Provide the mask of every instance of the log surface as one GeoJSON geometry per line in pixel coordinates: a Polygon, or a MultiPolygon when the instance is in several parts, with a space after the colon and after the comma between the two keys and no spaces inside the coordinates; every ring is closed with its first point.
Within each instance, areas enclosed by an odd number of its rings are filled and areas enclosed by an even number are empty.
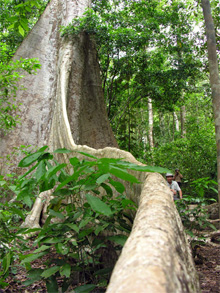
{"type": "Polygon", "coordinates": [[[191,253],[180,217],[173,202],[171,193],[162,176],[153,172],[147,176],[141,193],[139,207],[135,219],[131,233],[125,245],[113,271],[109,285],[106,292],[109,293],[148,292],[152,293],[165,292],[200,292],[198,279],[191,253]]]}

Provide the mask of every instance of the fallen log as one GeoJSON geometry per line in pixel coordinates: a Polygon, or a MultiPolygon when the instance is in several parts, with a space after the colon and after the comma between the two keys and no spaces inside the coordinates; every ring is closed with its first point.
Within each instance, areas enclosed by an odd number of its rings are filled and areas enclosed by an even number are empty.
{"type": "Polygon", "coordinates": [[[155,173],[147,175],[140,197],[139,207],[136,215],[131,233],[114,268],[106,293],[139,292],[149,292],[153,293],[164,292],[199,292],[199,282],[192,257],[190,248],[184,230],[181,220],[174,203],[170,191],[161,175],[155,173]]]}

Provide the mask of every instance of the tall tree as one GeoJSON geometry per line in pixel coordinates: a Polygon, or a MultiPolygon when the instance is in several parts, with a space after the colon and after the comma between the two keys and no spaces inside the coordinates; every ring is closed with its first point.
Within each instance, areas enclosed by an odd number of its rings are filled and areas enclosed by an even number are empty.
{"type": "MultiPolygon", "coordinates": [[[[110,127],[105,109],[95,45],[87,33],[83,32],[72,38],[62,38],[60,34],[60,25],[67,25],[74,18],[82,15],[91,2],[82,0],[76,1],[51,0],[45,11],[36,25],[21,45],[15,55],[15,59],[22,56],[31,57],[38,57],[42,65],[41,69],[36,76],[25,76],[24,85],[28,90],[17,92],[17,97],[23,104],[21,108],[21,123],[16,130],[1,139],[1,154],[5,154],[20,144],[31,144],[39,147],[47,143],[51,150],[59,148],[67,148],[74,152],[76,156],[84,156],[76,151],[84,152],[100,157],[109,157],[122,158],[140,165],[130,153],[111,147],[101,148],[107,146],[117,146],[110,127]]],[[[142,250],[139,250],[138,259],[136,263],[137,272],[143,271],[139,278],[145,277],[149,282],[153,279],[149,291],[153,292],[158,284],[161,292],[168,289],[171,293],[176,286],[179,291],[193,290],[198,291],[199,287],[195,269],[181,221],[173,202],[171,192],[167,186],[165,180],[158,173],[138,175],[140,182],[146,182],[142,185],[134,186],[127,185],[125,194],[140,204],[137,232],[140,236],[132,238],[138,240],[141,235],[142,244],[147,242],[152,247],[152,255],[157,256],[157,252],[160,252],[159,275],[155,274],[159,267],[148,263],[142,271],[142,264],[146,264],[143,260],[142,250]],[[147,230],[144,224],[147,217],[151,221],[147,224],[153,229],[147,230]],[[165,274],[167,265],[171,270],[165,274]],[[145,211],[150,212],[146,218],[145,211]],[[143,228],[146,234],[141,233],[143,228]],[[165,223],[164,218],[169,218],[165,223]],[[161,229],[162,221],[164,229],[161,229]],[[169,258],[163,257],[169,254],[169,258]],[[149,236],[147,231],[151,231],[149,236]]],[[[46,195],[52,194],[53,190],[45,190],[37,198],[29,218],[29,226],[34,226],[42,210],[46,195]]],[[[68,154],[60,154],[57,160],[68,161],[68,154]]],[[[133,292],[138,292],[138,280],[133,276],[135,283],[133,292]]]]}
{"type": "Polygon", "coordinates": [[[216,144],[217,148],[217,164],[218,188],[219,210],[219,217],[220,215],[220,115],[219,111],[220,107],[220,84],[219,69],[216,45],[215,31],[214,24],[211,11],[210,2],[209,0],[201,0],[205,23],[206,32],[207,40],[208,54],[209,68],[210,78],[210,82],[212,93],[212,97],[215,121],[216,144]]]}

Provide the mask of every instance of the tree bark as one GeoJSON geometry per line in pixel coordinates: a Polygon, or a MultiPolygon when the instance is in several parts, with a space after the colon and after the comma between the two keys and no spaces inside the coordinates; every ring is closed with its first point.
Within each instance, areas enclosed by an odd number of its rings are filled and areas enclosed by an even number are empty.
{"type": "Polygon", "coordinates": [[[176,209],[169,189],[166,184],[165,180],[158,174],[149,174],[144,183],[140,197],[139,207],[135,219],[131,233],[114,268],[106,293],[149,292],[153,293],[164,292],[199,292],[199,283],[185,233],[178,213],[176,209]]]}
{"type": "Polygon", "coordinates": [[[219,113],[220,105],[220,79],[219,74],[217,52],[216,47],[216,43],[214,23],[212,17],[210,4],[209,0],[201,0],[202,5],[203,13],[205,21],[205,25],[207,40],[208,54],[209,68],[210,78],[210,82],[212,93],[212,98],[214,114],[215,126],[216,139],[217,153],[217,168],[218,188],[219,213],[219,219],[220,217],[220,117],[219,113]]]}
{"type": "Polygon", "coordinates": [[[149,135],[148,133],[149,139],[150,149],[152,150],[154,148],[153,133],[153,112],[152,101],[149,97],[148,100],[148,113],[149,129],[149,135]]]}
{"type": "Polygon", "coordinates": [[[178,133],[179,131],[179,122],[178,117],[176,113],[177,112],[173,112],[174,121],[175,125],[175,129],[178,133]]]}
{"type": "MultiPolygon", "coordinates": [[[[16,99],[18,103],[21,103],[19,115],[21,123],[12,131],[7,136],[1,137],[0,144],[0,156],[5,156],[13,152],[13,148],[22,145],[30,145],[40,147],[47,144],[51,150],[62,147],[71,148],[72,145],[79,144],[84,144],[96,148],[102,148],[106,146],[113,146],[117,147],[117,143],[115,139],[107,117],[100,77],[100,72],[95,45],[88,35],[83,34],[78,37],[71,40],[66,39],[60,35],[60,26],[64,26],[70,23],[74,18],[82,15],[90,4],[90,0],[68,1],[52,0],[37,23],[18,49],[15,55],[14,59],[25,58],[38,58],[42,66],[36,75],[27,75],[20,81],[27,90],[18,90],[16,99]]],[[[14,165],[18,162],[20,158],[16,158],[14,165]]],[[[5,167],[5,172],[9,171],[5,167]]]]}
{"type": "Polygon", "coordinates": [[[181,126],[181,137],[184,138],[186,134],[185,122],[186,120],[186,111],[185,106],[181,106],[180,112],[181,126]]]}

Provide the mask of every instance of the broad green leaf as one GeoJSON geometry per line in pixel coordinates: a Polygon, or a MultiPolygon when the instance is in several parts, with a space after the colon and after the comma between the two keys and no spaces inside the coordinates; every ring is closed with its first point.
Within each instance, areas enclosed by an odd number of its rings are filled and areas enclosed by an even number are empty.
{"type": "Polygon", "coordinates": [[[42,154],[41,152],[37,152],[33,154],[31,154],[29,155],[24,158],[19,162],[18,167],[27,167],[31,165],[33,163],[37,161],[37,160],[42,154]]]}
{"type": "Polygon", "coordinates": [[[96,288],[96,285],[91,284],[87,284],[87,285],[80,286],[74,289],[74,292],[77,293],[88,293],[92,291],[92,290],[96,288]]]}
{"type": "Polygon", "coordinates": [[[26,18],[22,18],[21,17],[20,22],[24,30],[28,31],[29,29],[28,24],[28,20],[26,18]]]}
{"type": "Polygon", "coordinates": [[[29,254],[25,256],[25,257],[21,262],[21,264],[28,263],[29,263],[41,257],[46,254],[48,253],[46,252],[40,252],[42,253],[33,254],[29,254]]]}
{"type": "Polygon", "coordinates": [[[50,277],[46,279],[46,283],[47,293],[53,293],[57,292],[55,293],[59,292],[59,290],[57,282],[56,277],[52,275],[51,277],[50,275],[50,277]]]}
{"type": "Polygon", "coordinates": [[[32,167],[24,174],[20,177],[19,178],[20,180],[25,177],[29,174],[36,168],[38,168],[36,167],[40,164],[39,163],[38,161],[37,164],[36,164],[32,167]]]}
{"type": "Polygon", "coordinates": [[[139,165],[125,161],[119,161],[116,166],[120,168],[128,169],[137,171],[148,172],[166,173],[171,172],[170,170],[165,168],[153,166],[139,165]]]}
{"type": "Polygon", "coordinates": [[[41,241],[43,243],[53,244],[54,242],[54,244],[57,243],[62,242],[62,238],[59,238],[55,237],[53,238],[47,238],[41,241]]]}
{"type": "Polygon", "coordinates": [[[100,232],[105,230],[109,225],[109,223],[105,223],[107,224],[97,226],[94,232],[97,237],[100,232]]]}
{"type": "Polygon", "coordinates": [[[125,191],[125,187],[124,186],[121,182],[117,181],[115,181],[111,178],[109,178],[109,182],[119,193],[123,193],[125,191]]]}
{"type": "Polygon", "coordinates": [[[111,188],[108,184],[104,183],[102,183],[101,186],[105,189],[106,193],[107,194],[112,196],[113,194],[113,192],[111,188]]]}
{"type": "Polygon", "coordinates": [[[122,179],[126,181],[128,181],[132,183],[140,183],[136,177],[130,174],[126,171],[116,167],[110,167],[109,170],[109,172],[117,177],[122,179]]]}
{"type": "Polygon", "coordinates": [[[42,246],[35,250],[34,253],[38,253],[42,251],[44,251],[50,249],[50,246],[46,245],[42,245],[42,246]]]}
{"type": "Polygon", "coordinates": [[[48,170],[47,174],[46,172],[46,177],[49,178],[53,176],[55,174],[60,170],[64,168],[64,166],[65,168],[67,164],[63,163],[64,164],[60,164],[57,166],[55,166],[48,170]]]}
{"type": "Polygon", "coordinates": [[[69,251],[69,247],[68,246],[64,246],[66,245],[62,243],[58,243],[57,248],[62,255],[64,255],[68,254],[69,251]]]}
{"type": "Polygon", "coordinates": [[[94,159],[98,159],[98,158],[90,154],[83,152],[76,151],[79,153],[83,155],[94,159]]]}
{"type": "MultiPolygon", "coordinates": [[[[53,194],[55,195],[62,196],[68,196],[72,194],[73,193],[72,190],[65,188],[67,189],[64,188],[62,189],[61,189],[57,191],[56,190],[53,194]]],[[[51,203],[53,203],[53,200],[51,200],[51,203]]],[[[59,200],[59,198],[55,199],[58,200],[59,200]]]]}
{"type": "Polygon", "coordinates": [[[53,152],[55,153],[71,153],[72,151],[65,148],[60,148],[62,149],[58,149],[53,152]]]}
{"type": "Polygon", "coordinates": [[[19,215],[24,221],[25,219],[25,217],[22,211],[16,208],[12,207],[11,210],[14,212],[12,213],[19,215]]]}
{"type": "Polygon", "coordinates": [[[80,229],[86,226],[91,220],[91,218],[89,217],[86,218],[81,220],[79,225],[79,229],[80,229]]]}
{"type": "Polygon", "coordinates": [[[37,167],[35,174],[37,181],[40,181],[45,174],[47,170],[46,169],[46,165],[44,161],[42,159],[39,163],[39,165],[37,167]]]}
{"type": "Polygon", "coordinates": [[[60,267],[58,266],[54,266],[46,270],[44,270],[44,272],[40,275],[43,276],[41,277],[48,278],[53,275],[58,271],[60,270],[60,267]]]}
{"type": "Polygon", "coordinates": [[[72,157],[74,158],[70,158],[69,160],[71,164],[71,165],[75,166],[80,162],[78,158],[76,157],[72,157]]]}
{"type": "Polygon", "coordinates": [[[55,217],[57,217],[63,220],[65,219],[65,217],[62,213],[54,211],[55,210],[49,209],[49,214],[55,217]]]}
{"type": "Polygon", "coordinates": [[[4,257],[2,262],[3,268],[3,274],[5,274],[8,270],[10,265],[11,259],[11,255],[9,251],[4,257]]]}
{"type": "Polygon", "coordinates": [[[124,235],[114,235],[116,236],[111,236],[107,237],[108,239],[116,243],[122,245],[120,246],[124,246],[124,245],[128,237],[124,235]]]}
{"type": "Polygon", "coordinates": [[[86,198],[91,207],[94,211],[104,215],[108,216],[112,215],[113,212],[111,210],[109,206],[100,199],[99,198],[89,194],[86,194],[86,198]]]}
{"type": "Polygon", "coordinates": [[[48,147],[49,146],[44,146],[40,148],[37,152],[44,152],[48,147]]]}
{"type": "Polygon", "coordinates": [[[100,184],[106,181],[111,175],[109,174],[104,174],[100,176],[96,181],[97,184],[100,184]]]}
{"type": "Polygon", "coordinates": [[[105,268],[103,269],[102,269],[95,271],[94,275],[97,275],[95,276],[100,275],[104,275],[108,274],[112,272],[112,268],[105,268]]]}
{"type": "Polygon", "coordinates": [[[66,276],[66,278],[69,278],[71,273],[71,268],[70,264],[66,263],[65,265],[60,268],[60,275],[62,276],[66,276]]]}
{"type": "Polygon", "coordinates": [[[0,181],[0,186],[4,186],[6,183],[6,181],[0,181]]]}
{"type": "Polygon", "coordinates": [[[33,269],[29,271],[28,272],[28,278],[30,279],[22,283],[26,286],[28,286],[41,279],[41,275],[43,271],[43,269],[33,269]]]}
{"type": "Polygon", "coordinates": [[[92,233],[94,229],[92,228],[88,228],[90,229],[87,229],[80,231],[79,235],[78,233],[78,238],[81,239],[86,236],[92,233]]]}
{"type": "Polygon", "coordinates": [[[24,30],[22,26],[20,24],[18,27],[19,32],[23,37],[24,35],[24,30]]]}

